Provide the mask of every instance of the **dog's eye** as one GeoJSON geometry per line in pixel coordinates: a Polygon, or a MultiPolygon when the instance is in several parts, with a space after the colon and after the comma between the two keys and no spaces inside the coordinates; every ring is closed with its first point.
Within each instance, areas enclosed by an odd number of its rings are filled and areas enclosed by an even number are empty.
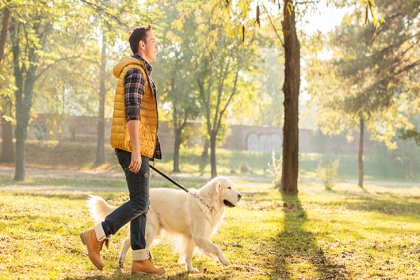
{"type": "Polygon", "coordinates": [[[231,189],[230,185],[229,187],[228,185],[227,189],[231,189]]]}

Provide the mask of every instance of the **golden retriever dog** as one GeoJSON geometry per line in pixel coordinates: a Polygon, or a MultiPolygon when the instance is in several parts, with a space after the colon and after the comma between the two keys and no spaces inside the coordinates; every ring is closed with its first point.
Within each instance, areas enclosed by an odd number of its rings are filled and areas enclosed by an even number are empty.
{"type": "MultiPolygon", "coordinates": [[[[224,265],[230,264],[223,254],[220,248],[208,239],[215,234],[223,219],[224,206],[231,207],[235,207],[241,198],[241,194],[233,189],[233,184],[228,178],[222,177],[216,177],[199,189],[190,189],[188,193],[181,190],[162,188],[150,188],[150,206],[147,214],[146,237],[147,248],[150,248],[152,242],[160,237],[162,233],[166,233],[171,237],[174,244],[174,248],[179,254],[179,258],[180,262],[185,262],[188,271],[199,271],[192,264],[193,255],[195,248],[199,248],[207,255],[211,257],[217,257],[220,262],[224,265]]],[[[106,216],[116,209],[117,207],[110,205],[100,197],[96,196],[91,196],[88,202],[89,210],[96,223],[104,220],[106,216]]],[[[127,252],[130,247],[130,236],[124,241],[122,250],[120,254],[119,261],[120,267],[124,263],[127,252]]]]}

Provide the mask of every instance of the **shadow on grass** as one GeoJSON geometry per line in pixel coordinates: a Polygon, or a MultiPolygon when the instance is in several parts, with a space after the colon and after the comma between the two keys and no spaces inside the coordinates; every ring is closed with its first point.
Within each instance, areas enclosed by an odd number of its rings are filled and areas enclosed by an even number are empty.
{"type": "MultiPolygon", "coordinates": [[[[68,280],[72,280],[105,279],[114,279],[112,280],[119,279],[144,279],[148,280],[148,279],[152,280],[161,279],[172,279],[176,280],[191,279],[190,274],[188,271],[178,273],[174,275],[169,276],[165,274],[160,276],[138,275],[132,275],[122,272],[121,269],[116,269],[112,275],[113,276],[99,276],[77,277],[68,277],[63,279],[68,280]]],[[[213,280],[217,279],[218,280],[227,280],[232,278],[228,275],[215,275],[211,276],[202,276],[194,277],[194,279],[213,280]]]]}
{"type": "Polygon", "coordinates": [[[287,196],[282,194],[284,216],[285,214],[283,231],[277,237],[275,241],[275,248],[277,249],[275,261],[275,271],[271,276],[272,279],[297,279],[301,278],[310,279],[347,279],[347,275],[346,268],[342,265],[335,264],[327,258],[323,251],[317,244],[317,240],[313,233],[306,230],[304,226],[308,219],[306,213],[303,209],[300,201],[298,197],[287,196]]]}
{"type": "Polygon", "coordinates": [[[391,200],[387,199],[379,199],[372,197],[359,197],[357,198],[350,198],[349,201],[343,202],[341,205],[348,209],[362,211],[368,211],[377,212],[391,216],[416,216],[420,215],[419,203],[400,200],[400,201],[391,200]]]}

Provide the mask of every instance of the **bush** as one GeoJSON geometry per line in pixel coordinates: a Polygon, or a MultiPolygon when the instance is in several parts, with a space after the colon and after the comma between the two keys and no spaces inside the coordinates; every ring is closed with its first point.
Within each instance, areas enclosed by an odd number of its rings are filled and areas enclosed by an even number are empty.
{"type": "Polygon", "coordinates": [[[250,167],[246,164],[248,163],[242,161],[240,165],[240,172],[243,173],[248,173],[250,171],[250,167]]]}
{"type": "Polygon", "coordinates": [[[336,160],[321,160],[318,164],[317,169],[317,173],[319,177],[323,182],[324,185],[327,190],[332,190],[332,189],[335,185],[338,178],[338,177],[340,162],[337,158],[336,160]]]}
{"type": "Polygon", "coordinates": [[[268,165],[267,172],[269,173],[273,180],[274,187],[276,187],[280,184],[281,180],[282,170],[282,161],[281,157],[278,159],[276,158],[275,153],[272,153],[272,159],[271,163],[268,163],[268,165]]]}

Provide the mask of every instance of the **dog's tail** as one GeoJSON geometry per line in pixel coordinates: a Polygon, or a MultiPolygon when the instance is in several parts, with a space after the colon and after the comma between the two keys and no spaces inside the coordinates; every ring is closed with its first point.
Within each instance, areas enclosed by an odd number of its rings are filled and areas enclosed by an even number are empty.
{"type": "Polygon", "coordinates": [[[98,196],[90,195],[88,200],[87,202],[89,210],[90,216],[94,219],[95,223],[96,224],[104,220],[107,215],[108,215],[118,207],[109,205],[104,199],[98,196]]]}

